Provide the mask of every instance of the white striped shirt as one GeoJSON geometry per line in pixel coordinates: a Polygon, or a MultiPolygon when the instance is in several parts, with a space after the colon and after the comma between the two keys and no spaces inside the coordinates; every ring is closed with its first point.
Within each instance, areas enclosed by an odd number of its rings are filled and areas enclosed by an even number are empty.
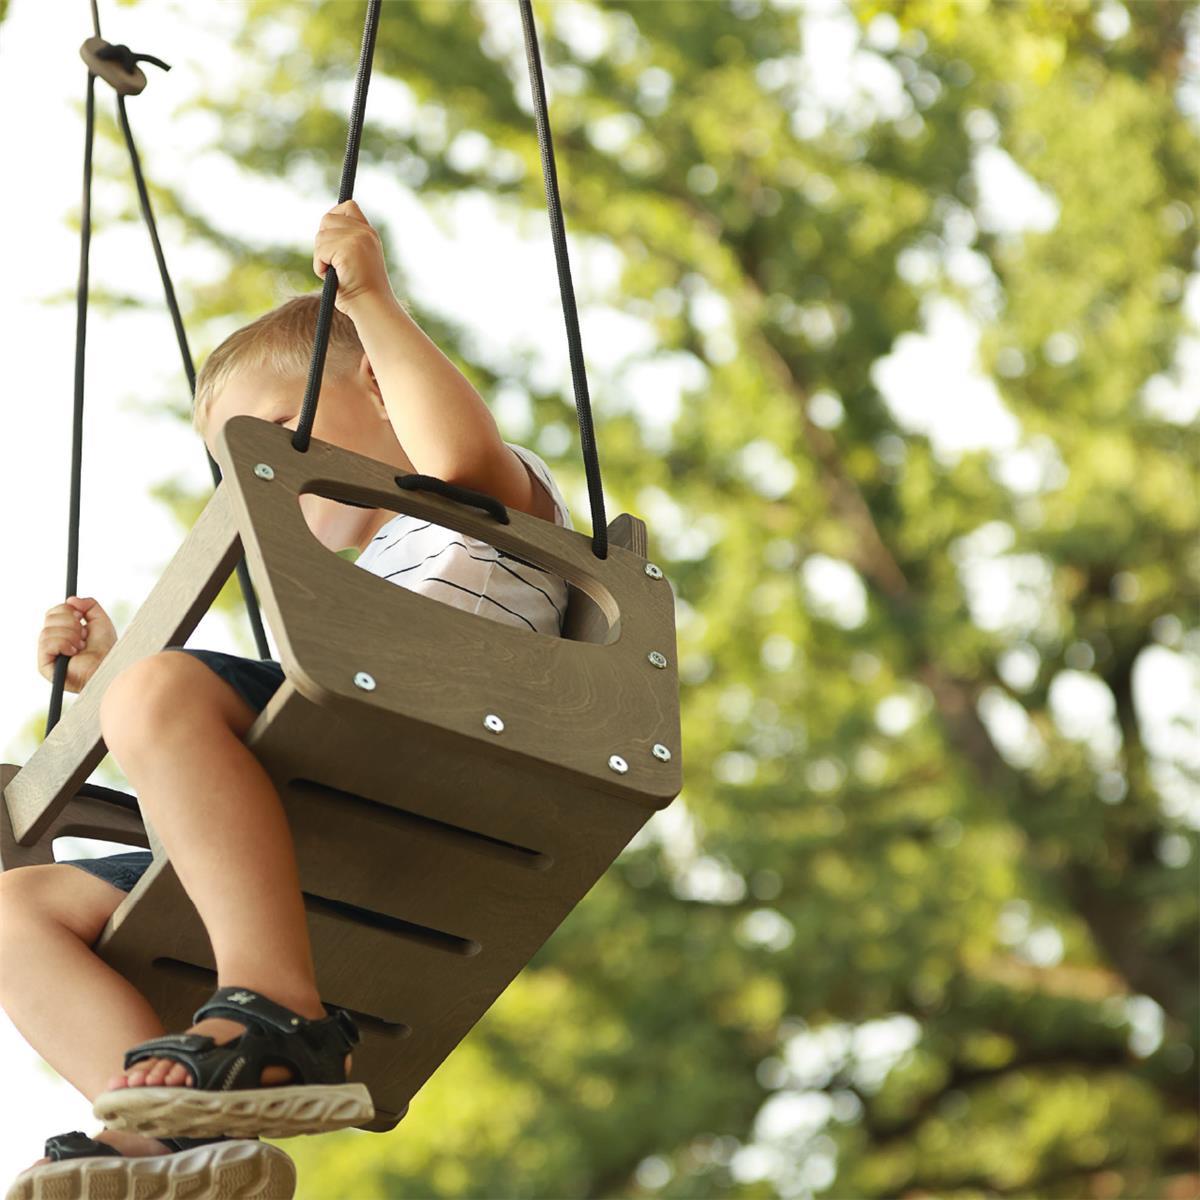
{"type": "MultiPolygon", "coordinates": [[[[356,565],[393,582],[472,613],[538,633],[560,636],[567,600],[567,588],[564,580],[496,549],[487,542],[407,514],[399,514],[385,524],[356,560],[356,565]]],[[[504,443],[524,461],[534,477],[544,485],[555,503],[555,524],[573,529],[570,512],[546,463],[532,450],[510,443],[504,443]]]]}

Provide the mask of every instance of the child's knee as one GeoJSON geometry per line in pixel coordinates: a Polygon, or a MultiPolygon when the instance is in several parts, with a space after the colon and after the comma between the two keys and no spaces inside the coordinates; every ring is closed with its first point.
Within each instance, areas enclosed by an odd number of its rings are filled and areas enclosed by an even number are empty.
{"type": "Polygon", "coordinates": [[[3,929],[4,918],[16,916],[23,912],[38,908],[44,899],[46,867],[41,865],[12,867],[0,874],[0,933],[3,929]]]}
{"type": "Polygon", "coordinates": [[[111,681],[101,699],[99,710],[101,733],[111,750],[116,743],[122,742],[129,731],[133,728],[139,712],[144,717],[148,703],[153,700],[153,688],[157,686],[155,678],[157,674],[151,658],[137,661],[121,670],[111,681]]]}
{"type": "Polygon", "coordinates": [[[90,944],[98,937],[108,919],[125,897],[120,889],[77,867],[60,863],[11,868],[0,874],[0,940],[7,940],[4,933],[9,932],[20,939],[29,935],[24,918],[49,919],[62,925],[90,944]]]}
{"type": "Polygon", "coordinates": [[[100,702],[99,717],[102,736],[111,751],[117,745],[125,745],[173,714],[177,715],[188,693],[184,672],[191,673],[193,660],[187,655],[164,651],[136,661],[120,671],[109,684],[100,702]]]}
{"type": "Polygon", "coordinates": [[[225,724],[240,740],[250,728],[258,714],[234,688],[200,659],[178,650],[164,650],[132,663],[112,680],[100,701],[99,717],[102,735],[110,751],[121,757],[120,747],[160,746],[163,731],[172,724],[192,732],[208,717],[225,724]]]}

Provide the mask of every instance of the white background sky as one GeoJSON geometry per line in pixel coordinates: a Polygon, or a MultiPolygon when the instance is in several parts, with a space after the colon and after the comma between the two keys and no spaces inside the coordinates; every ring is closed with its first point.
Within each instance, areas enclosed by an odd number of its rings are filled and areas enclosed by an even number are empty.
{"type": "MultiPolygon", "coordinates": [[[[4,761],[24,762],[37,744],[16,731],[48,704],[49,685],[35,671],[35,646],[45,610],[64,597],[78,235],[63,219],[80,204],[85,73],[77,47],[91,31],[87,3],[14,0],[0,38],[0,155],[0,222],[7,258],[0,310],[5,370],[0,428],[0,495],[6,568],[0,603],[0,746],[4,761]],[[52,306],[44,298],[60,292],[73,298],[52,306]]],[[[89,325],[79,592],[99,599],[123,630],[183,537],[169,513],[146,495],[151,484],[179,476],[201,492],[211,485],[202,445],[189,428],[164,410],[187,402],[186,386],[145,227],[111,228],[116,205],[135,202],[132,182],[117,152],[98,142],[97,155],[118,177],[94,186],[92,286],[125,290],[152,302],[145,313],[92,314],[89,325]]],[[[214,133],[202,119],[172,120],[172,111],[200,88],[232,87],[237,71],[223,31],[240,20],[241,4],[191,5],[164,0],[129,10],[102,3],[103,34],[169,61],[168,75],[148,65],[149,90],[128,105],[147,177],[184,188],[220,226],[309,248],[321,215],[337,198],[243,179],[229,163],[201,152],[214,133]]],[[[407,189],[364,169],[355,194],[369,217],[405,231],[396,246],[413,294],[466,324],[490,353],[521,344],[537,351],[539,376],[569,392],[569,372],[545,219],[510,223],[470,196],[453,207],[453,221],[432,222],[407,189]]],[[[876,368],[876,380],[903,426],[931,434],[944,457],[981,445],[995,452],[995,468],[1016,493],[1034,495],[1063,469],[1051,447],[1026,444],[1016,422],[975,365],[973,324],[995,302],[986,266],[970,248],[969,213],[943,267],[977,289],[975,314],[934,302],[926,308],[926,330],[906,336],[876,368]]],[[[610,365],[649,345],[645,328],[599,301],[617,278],[616,254],[571,240],[594,398],[633,407],[645,420],[648,440],[678,408],[680,387],[698,376],[695,367],[621,371],[610,365]]],[[[812,106],[796,113],[797,129],[813,133],[831,109],[903,120],[905,96],[872,44],[885,50],[895,30],[876,22],[864,49],[838,2],[807,5],[808,44],[796,67],[808,87],[812,106]]],[[[7,1020],[0,1016],[0,1062],[10,1095],[0,1153],[0,1177],[7,1178],[37,1157],[45,1136],[74,1128],[95,1131],[89,1104],[45,1067],[7,1020]]],[[[1019,631],[1036,619],[1038,579],[1003,561],[1004,530],[986,530],[962,551],[960,566],[980,624],[1019,631]]],[[[1174,751],[1191,732],[1200,689],[1196,641],[1166,627],[1160,654],[1140,683],[1157,738],[1174,751]]],[[[1053,204],[990,142],[987,120],[980,116],[978,134],[987,210],[1014,230],[1054,223],[1053,204]]],[[[1109,752],[1111,716],[1082,670],[1059,687],[1060,717],[1101,759],[1109,752]]],[[[804,581],[815,607],[852,615],[861,586],[850,567],[827,560],[805,564],[804,581]]],[[[219,277],[223,265],[208,249],[185,245],[169,220],[159,227],[178,292],[219,277]]],[[[740,1161],[744,1178],[773,1172],[770,1143],[804,1120],[781,1092],[764,1113],[763,1146],[740,1161]]],[[[492,399],[505,436],[557,454],[573,430],[533,431],[518,395],[492,399]]],[[[681,894],[719,901],[730,886],[715,865],[681,840],[681,894]]],[[[252,654],[247,625],[203,620],[189,643],[252,654]]],[[[1159,404],[1179,422],[1195,418],[1195,353],[1190,374],[1178,387],[1160,386],[1159,404]]],[[[649,493],[642,512],[660,526],[660,539],[687,537],[689,521],[649,493]]],[[[1018,716],[1000,703],[987,716],[1013,743],[1015,756],[1037,753],[1018,716]]],[[[371,111],[407,105],[403,88],[381,79],[372,82],[371,111]]],[[[681,833],[688,821],[682,800],[660,816],[662,829],[681,833]]],[[[493,4],[497,35],[516,48],[519,28],[493,4]]],[[[815,415],[829,424],[839,419],[837,398],[817,397],[815,415]]],[[[933,268],[919,250],[903,265],[916,282],[933,268]]],[[[586,497],[567,488],[577,526],[586,527],[586,497]]],[[[598,36],[581,11],[573,31],[581,46],[598,36]]],[[[907,718],[894,704],[879,719],[894,730],[907,718]]],[[[97,107],[113,110],[112,91],[98,82],[97,107]]],[[[1177,811],[1196,813],[1200,800],[1178,793],[1177,811]]],[[[720,304],[709,315],[710,336],[720,336],[720,304]]],[[[1120,29],[1119,6],[1106,5],[1110,27],[1120,29]]],[[[192,329],[192,350],[198,362],[207,348],[192,329]]],[[[79,843],[58,848],[59,858],[80,854],[79,843]]],[[[892,1048],[908,1046],[911,1031],[901,1030],[892,1048]]],[[[647,1183],[663,1169],[647,1160],[647,1183]]],[[[1021,653],[1008,666],[1019,680],[1021,653]]]]}

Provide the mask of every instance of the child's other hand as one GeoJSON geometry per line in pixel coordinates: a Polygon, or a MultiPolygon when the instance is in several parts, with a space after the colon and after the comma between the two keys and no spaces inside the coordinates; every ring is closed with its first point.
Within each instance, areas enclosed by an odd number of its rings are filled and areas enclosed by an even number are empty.
{"type": "Polygon", "coordinates": [[[386,269],[380,237],[352,198],[330,209],[323,217],[315,240],[313,264],[317,276],[323,279],[330,264],[337,273],[338,287],[334,303],[338,310],[349,315],[351,306],[365,296],[374,295],[389,297],[393,295],[386,269]]]}
{"type": "Polygon", "coordinates": [[[38,641],[37,661],[39,673],[52,683],[56,659],[61,653],[70,656],[64,690],[78,694],[92,677],[102,661],[118,640],[117,632],[110,618],[95,599],[72,596],[65,602],[47,610],[44,626],[38,641]]]}

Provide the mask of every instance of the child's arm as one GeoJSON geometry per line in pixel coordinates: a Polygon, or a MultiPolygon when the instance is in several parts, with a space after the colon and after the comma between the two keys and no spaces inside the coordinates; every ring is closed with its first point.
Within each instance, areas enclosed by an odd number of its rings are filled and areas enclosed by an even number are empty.
{"type": "Polygon", "coordinates": [[[474,388],[405,311],[392,294],[365,293],[353,301],[348,309],[373,370],[398,439],[418,471],[456,482],[455,475],[476,473],[481,460],[490,456],[501,439],[492,414],[474,388]]]}
{"type": "Polygon", "coordinates": [[[331,261],[338,274],[337,307],[351,317],[376,378],[396,436],[418,472],[492,495],[507,505],[554,523],[554,504],[548,492],[504,442],[490,410],[472,386],[404,310],[390,287],[377,234],[352,199],[326,213],[317,237],[313,268],[322,277],[331,261]]]}
{"type": "Polygon", "coordinates": [[[418,472],[494,496],[505,504],[554,522],[554,504],[546,489],[532,477],[522,461],[506,446],[490,411],[480,395],[391,295],[363,294],[348,309],[375,375],[396,435],[418,472]]]}

